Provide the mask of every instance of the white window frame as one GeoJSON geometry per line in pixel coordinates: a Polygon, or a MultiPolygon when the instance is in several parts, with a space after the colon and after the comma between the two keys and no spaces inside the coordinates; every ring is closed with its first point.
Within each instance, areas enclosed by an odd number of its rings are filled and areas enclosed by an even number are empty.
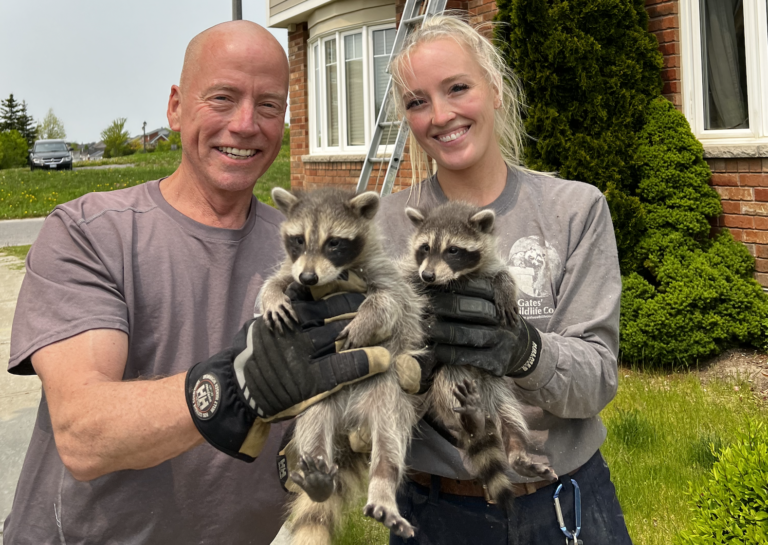
{"type": "Polygon", "coordinates": [[[705,145],[726,145],[763,144],[768,143],[768,24],[766,16],[766,0],[744,0],[745,50],[746,58],[749,129],[715,130],[706,130],[704,120],[704,92],[702,64],[700,0],[679,0],[680,16],[680,33],[683,112],[688,120],[695,136],[705,145]]]}
{"type": "Polygon", "coordinates": [[[316,37],[307,43],[308,60],[307,65],[308,110],[310,142],[310,155],[363,155],[367,153],[376,120],[374,116],[375,105],[373,91],[372,34],[374,30],[390,29],[395,28],[395,23],[392,21],[340,29],[316,37]],[[365,144],[361,146],[347,146],[346,64],[345,55],[345,36],[362,33],[363,58],[364,126],[364,136],[365,144]],[[325,103],[325,88],[324,43],[331,39],[336,39],[337,47],[337,56],[339,111],[339,146],[328,146],[328,113],[325,103]],[[315,96],[315,70],[314,47],[319,44],[320,48],[320,96],[315,96]],[[321,134],[322,146],[317,145],[317,107],[321,107],[321,134]]]}

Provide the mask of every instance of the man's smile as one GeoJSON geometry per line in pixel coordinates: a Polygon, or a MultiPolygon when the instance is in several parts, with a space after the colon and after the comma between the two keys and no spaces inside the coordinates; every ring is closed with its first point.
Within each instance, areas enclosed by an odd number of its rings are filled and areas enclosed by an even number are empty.
{"type": "Polygon", "coordinates": [[[217,147],[216,149],[229,157],[235,159],[246,159],[256,154],[260,150],[252,149],[244,149],[229,147],[217,147]]]}

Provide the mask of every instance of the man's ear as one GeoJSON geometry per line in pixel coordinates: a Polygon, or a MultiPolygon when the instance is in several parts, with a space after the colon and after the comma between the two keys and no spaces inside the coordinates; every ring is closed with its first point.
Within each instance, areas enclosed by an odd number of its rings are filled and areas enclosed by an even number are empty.
{"type": "Polygon", "coordinates": [[[372,219],[378,210],[380,202],[380,198],[378,194],[372,191],[368,191],[354,197],[349,202],[349,203],[353,210],[366,219],[372,219]]]}
{"type": "Polygon", "coordinates": [[[181,126],[181,93],[180,88],[176,85],[172,85],[171,92],[169,98],[167,110],[167,118],[171,129],[176,132],[180,132],[181,126]]]}
{"type": "Polygon", "coordinates": [[[298,200],[298,198],[285,189],[278,187],[274,187],[271,193],[272,198],[278,210],[282,212],[285,216],[288,214],[293,206],[298,200]]]}
{"type": "Polygon", "coordinates": [[[469,221],[471,226],[483,233],[490,233],[492,232],[495,219],[495,213],[491,210],[482,210],[470,217],[469,221]]]}
{"type": "Polygon", "coordinates": [[[415,227],[420,227],[423,223],[425,219],[423,214],[417,209],[408,206],[405,210],[407,216],[415,227]]]}

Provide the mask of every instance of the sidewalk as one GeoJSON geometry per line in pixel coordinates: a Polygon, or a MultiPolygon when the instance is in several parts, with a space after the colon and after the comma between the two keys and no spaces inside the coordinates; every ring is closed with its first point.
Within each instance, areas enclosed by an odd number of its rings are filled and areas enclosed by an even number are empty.
{"type": "Polygon", "coordinates": [[[40,218],[18,219],[0,221],[0,247],[26,245],[31,245],[37,237],[42,227],[45,217],[40,218]]]}
{"type": "Polygon", "coordinates": [[[0,256],[0,492],[0,537],[2,533],[2,525],[11,508],[18,478],[33,428],[41,393],[41,384],[36,376],[23,377],[11,375],[6,370],[9,357],[11,326],[17,298],[24,275],[23,263],[15,258],[0,256]]]}

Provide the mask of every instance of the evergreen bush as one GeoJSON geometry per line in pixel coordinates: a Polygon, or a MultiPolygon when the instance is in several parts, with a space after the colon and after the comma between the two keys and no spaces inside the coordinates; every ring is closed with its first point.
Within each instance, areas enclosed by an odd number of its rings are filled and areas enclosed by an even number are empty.
{"type": "Polygon", "coordinates": [[[23,136],[16,130],[0,131],[0,169],[14,168],[23,167],[27,165],[28,152],[27,143],[23,136]]]}
{"type": "Polygon", "coordinates": [[[724,544],[765,545],[768,541],[768,430],[763,423],[749,422],[734,444],[717,453],[717,460],[712,467],[708,481],[701,490],[689,488],[689,504],[692,515],[688,527],[676,537],[677,545],[717,545],[724,544]]]}
{"type": "Polygon", "coordinates": [[[535,139],[525,149],[525,163],[530,168],[543,171],[557,171],[561,177],[591,183],[606,194],[613,217],[622,268],[635,268],[632,251],[643,229],[643,208],[634,193],[638,179],[635,163],[636,135],[643,126],[647,100],[660,94],[662,58],[655,37],[647,32],[648,17],[642,0],[497,0],[499,22],[507,23],[497,26],[497,43],[505,52],[511,66],[523,83],[526,103],[525,129],[535,139]]]}
{"type": "Polygon", "coordinates": [[[685,118],[668,102],[660,98],[662,57],[655,37],[648,32],[644,0],[497,0],[499,25],[496,32],[497,43],[524,84],[526,104],[525,127],[531,138],[525,152],[526,166],[538,170],[557,171],[562,177],[591,183],[603,191],[611,208],[623,278],[621,322],[621,355],[625,361],[657,365],[688,365],[738,343],[749,343],[763,349],[768,328],[768,301],[753,278],[754,262],[746,248],[724,233],[710,240],[710,219],[722,213],[718,195],[707,185],[711,174],[704,160],[702,147],[692,134],[685,118]]]}
{"type": "Polygon", "coordinates": [[[642,266],[624,277],[621,320],[621,350],[623,359],[650,364],[689,364],[736,344],[748,343],[763,349],[768,318],[768,302],[759,285],[752,277],[755,262],[746,247],[724,232],[711,239],[709,219],[722,213],[719,196],[707,183],[711,174],[702,157],[703,149],[692,133],[685,117],[663,98],[657,98],[649,104],[646,124],[638,136],[637,160],[640,179],[637,193],[646,208],[646,229],[638,244],[636,257],[642,266]]]}

